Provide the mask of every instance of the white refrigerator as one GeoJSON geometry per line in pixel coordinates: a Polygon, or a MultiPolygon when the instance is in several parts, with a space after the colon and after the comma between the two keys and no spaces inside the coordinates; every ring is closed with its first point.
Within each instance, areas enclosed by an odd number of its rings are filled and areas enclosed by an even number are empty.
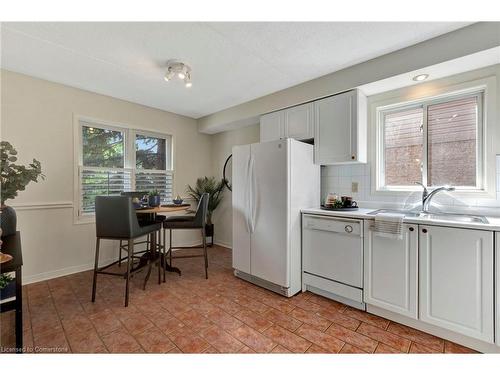
{"type": "Polygon", "coordinates": [[[286,296],[291,296],[301,291],[301,209],[320,205],[320,167],[313,162],[313,146],[293,139],[281,140],[233,147],[232,177],[233,233],[233,267],[236,276],[286,296]]]}

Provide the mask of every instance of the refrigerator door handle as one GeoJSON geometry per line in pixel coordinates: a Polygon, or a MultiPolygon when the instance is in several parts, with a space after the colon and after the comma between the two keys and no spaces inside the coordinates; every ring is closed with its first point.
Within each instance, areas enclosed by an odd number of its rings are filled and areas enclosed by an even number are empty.
{"type": "Polygon", "coordinates": [[[244,213],[246,226],[249,233],[251,233],[250,214],[251,205],[251,201],[250,180],[250,166],[251,156],[248,157],[246,172],[245,193],[245,211],[244,213]]]}
{"type": "Polygon", "coordinates": [[[255,230],[255,228],[257,205],[257,186],[255,174],[255,161],[253,157],[252,155],[250,164],[251,186],[250,184],[251,192],[251,209],[250,213],[251,217],[251,230],[252,234],[255,230]]]}

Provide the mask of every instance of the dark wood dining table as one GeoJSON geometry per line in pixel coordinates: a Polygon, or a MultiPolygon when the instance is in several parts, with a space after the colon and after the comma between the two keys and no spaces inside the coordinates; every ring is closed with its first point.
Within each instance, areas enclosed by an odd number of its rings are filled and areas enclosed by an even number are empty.
{"type": "MultiPolygon", "coordinates": [[[[156,221],[157,215],[160,214],[165,214],[185,211],[186,212],[190,210],[191,206],[190,204],[183,204],[179,205],[164,205],[156,207],[146,208],[140,208],[136,210],[137,215],[149,215],[152,221],[156,221]]],[[[135,270],[146,266],[148,262],[154,260],[150,258],[155,258],[164,256],[161,252],[154,252],[158,254],[151,255],[151,253],[146,253],[142,255],[138,265],[132,269],[135,270]]],[[[165,271],[179,273],[177,274],[181,275],[181,270],[176,267],[172,267],[167,261],[165,253],[165,258],[161,260],[163,265],[164,263],[165,271]]],[[[146,283],[149,278],[149,271],[145,281],[146,283]]],[[[165,246],[167,241],[164,241],[165,246]]]]}
{"type": "Polygon", "coordinates": [[[155,215],[165,213],[177,212],[182,211],[186,211],[190,209],[191,205],[189,204],[183,204],[181,205],[165,205],[156,207],[146,208],[141,208],[136,210],[137,215],[138,214],[150,214],[155,215]]]}

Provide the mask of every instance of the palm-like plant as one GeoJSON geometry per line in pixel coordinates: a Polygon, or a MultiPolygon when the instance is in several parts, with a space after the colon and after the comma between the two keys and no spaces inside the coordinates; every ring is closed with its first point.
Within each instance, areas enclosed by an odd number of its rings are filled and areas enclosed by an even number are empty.
{"type": "Polygon", "coordinates": [[[210,225],[212,224],[212,215],[214,211],[222,201],[223,191],[225,187],[224,180],[216,180],[215,177],[205,177],[197,179],[194,187],[187,185],[187,194],[198,202],[201,198],[202,194],[209,193],[209,200],[207,212],[207,224],[210,225]]]}

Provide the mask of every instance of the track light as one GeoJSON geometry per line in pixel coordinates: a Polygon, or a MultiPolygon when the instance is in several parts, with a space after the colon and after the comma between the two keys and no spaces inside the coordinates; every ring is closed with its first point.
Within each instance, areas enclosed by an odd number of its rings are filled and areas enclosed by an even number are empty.
{"type": "Polygon", "coordinates": [[[170,81],[177,77],[179,80],[184,80],[185,86],[188,88],[192,86],[191,77],[191,67],[184,63],[177,60],[168,60],[167,63],[167,70],[164,77],[165,81],[169,82],[170,81]]]}

